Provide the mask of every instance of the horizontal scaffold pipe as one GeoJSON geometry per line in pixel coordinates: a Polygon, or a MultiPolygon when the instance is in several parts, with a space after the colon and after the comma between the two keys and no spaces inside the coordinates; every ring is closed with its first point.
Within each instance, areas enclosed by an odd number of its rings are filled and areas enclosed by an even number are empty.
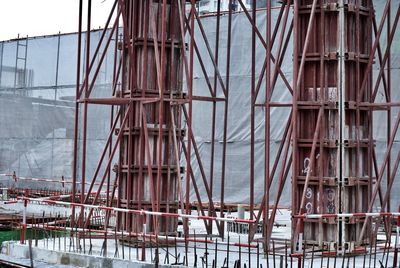
{"type": "Polygon", "coordinates": [[[400,212],[377,212],[375,213],[349,213],[329,214],[306,214],[292,216],[295,218],[308,219],[335,218],[351,218],[356,217],[354,218],[365,217],[400,217],[400,212]]]}
{"type": "MultiPolygon", "coordinates": [[[[61,179],[59,180],[55,179],[39,178],[26,177],[18,176],[14,175],[16,174],[6,173],[2,173],[1,175],[0,173],[0,178],[1,176],[6,177],[10,177],[7,179],[12,179],[15,181],[24,180],[29,181],[48,182],[58,183],[65,184],[71,184],[74,182],[71,180],[65,180],[61,179]]],[[[85,184],[89,185],[91,183],[89,182],[85,182],[85,184]]],[[[98,185],[101,183],[94,183],[94,185],[98,185]]],[[[81,182],[76,182],[76,184],[81,184],[81,182]]]]}
{"type": "Polygon", "coordinates": [[[172,217],[179,218],[205,220],[209,220],[225,222],[229,222],[249,224],[254,224],[255,220],[240,219],[234,218],[227,218],[207,216],[189,215],[190,214],[174,213],[160,212],[141,210],[130,209],[111,207],[95,205],[76,203],[67,202],[63,201],[49,200],[45,200],[34,198],[22,197],[18,197],[16,202],[22,202],[26,201],[31,202],[35,202],[53,205],[57,205],[71,207],[78,207],[96,209],[110,211],[118,212],[135,214],[140,215],[145,215],[163,217],[172,217]]]}
{"type": "MultiPolygon", "coordinates": [[[[136,233],[127,231],[123,232],[109,229],[108,230],[90,229],[74,227],[68,227],[64,226],[62,227],[54,225],[48,225],[46,222],[44,226],[40,223],[41,224],[28,224],[24,225],[25,228],[30,229],[41,229],[63,231],[63,230],[77,233],[81,232],[86,234],[86,238],[90,237],[89,233],[105,234],[109,234],[113,237],[116,236],[123,237],[125,236],[142,237],[168,241],[175,241],[180,243],[193,242],[211,244],[229,245],[231,246],[251,248],[257,248],[259,244],[253,243],[248,243],[228,242],[220,240],[205,239],[193,237],[180,237],[160,235],[148,233],[136,233]]],[[[53,222],[53,224],[62,223],[66,221],[61,221],[53,222]]]]}

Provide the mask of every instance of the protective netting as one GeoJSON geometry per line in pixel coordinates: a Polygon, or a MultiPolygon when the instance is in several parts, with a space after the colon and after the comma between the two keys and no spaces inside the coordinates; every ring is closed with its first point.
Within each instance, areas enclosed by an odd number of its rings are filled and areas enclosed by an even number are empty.
{"type": "MultiPolygon", "coordinates": [[[[0,79],[0,173],[16,172],[17,176],[25,176],[39,178],[59,178],[63,176],[67,179],[72,177],[75,104],[78,34],[66,34],[7,41],[0,43],[1,62],[0,79]]],[[[108,132],[110,116],[109,107],[95,106],[89,106],[88,117],[87,174],[92,174],[97,163],[100,151],[104,146],[104,140],[108,132]]],[[[94,97],[110,95],[113,70],[114,52],[108,51],[100,70],[93,92],[94,97]]],[[[91,38],[91,51],[94,51],[101,35],[101,31],[93,31],[91,38]]],[[[57,187],[57,184],[42,184],[32,183],[31,187],[35,186],[45,188],[57,187]]],[[[85,60],[85,35],[83,34],[81,53],[85,60]]],[[[24,181],[22,186],[26,186],[28,182],[24,181]]],[[[2,182],[8,181],[2,177],[2,182]]],[[[80,130],[79,137],[83,134],[80,130]]]]}

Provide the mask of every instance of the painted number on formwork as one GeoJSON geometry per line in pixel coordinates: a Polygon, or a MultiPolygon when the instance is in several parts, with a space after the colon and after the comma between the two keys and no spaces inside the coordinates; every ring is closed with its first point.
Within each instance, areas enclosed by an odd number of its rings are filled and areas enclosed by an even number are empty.
{"type": "MultiPolygon", "coordinates": [[[[307,174],[310,170],[310,159],[311,158],[307,157],[303,159],[305,160],[304,161],[303,165],[304,169],[302,170],[303,174],[307,174]]],[[[319,154],[317,154],[316,157],[317,160],[319,158],[319,154]]]]}
{"type": "Polygon", "coordinates": [[[306,212],[307,214],[311,214],[313,211],[313,206],[311,202],[309,202],[307,203],[305,209],[306,207],[306,212]]]}
{"type": "Polygon", "coordinates": [[[335,192],[332,188],[328,188],[326,189],[325,190],[325,194],[327,201],[326,210],[327,208],[327,213],[335,213],[335,201],[334,203],[335,197],[335,192]]]}
{"type": "Polygon", "coordinates": [[[309,186],[306,191],[306,197],[307,199],[311,199],[313,194],[313,192],[311,188],[309,186]]]}
{"type": "MultiPolygon", "coordinates": [[[[304,159],[304,163],[303,165],[304,169],[302,170],[303,174],[308,174],[310,171],[311,173],[310,166],[310,162],[311,162],[309,157],[307,157],[304,159]]],[[[307,214],[309,214],[313,212],[313,203],[314,202],[310,201],[306,203],[305,208],[307,214]]],[[[307,187],[306,191],[305,196],[309,200],[313,198],[313,192],[312,188],[308,187],[307,187]]],[[[319,154],[317,154],[316,157],[317,160],[319,158],[319,154]]]]}
{"type": "MultiPolygon", "coordinates": [[[[306,212],[308,214],[312,213],[313,211],[313,205],[311,201],[310,201],[308,202],[307,202],[305,206],[306,212]]],[[[305,197],[308,199],[312,199],[313,195],[313,191],[312,188],[308,187],[306,190],[305,197]]]]}
{"type": "Polygon", "coordinates": [[[304,160],[304,169],[302,170],[303,174],[307,174],[309,171],[310,158],[306,157],[304,160]]]}

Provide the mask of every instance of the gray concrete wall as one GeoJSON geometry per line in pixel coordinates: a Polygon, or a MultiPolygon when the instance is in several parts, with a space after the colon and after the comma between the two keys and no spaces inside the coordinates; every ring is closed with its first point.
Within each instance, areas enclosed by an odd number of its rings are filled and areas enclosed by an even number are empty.
{"type": "MultiPolygon", "coordinates": [[[[77,253],[56,251],[40,248],[32,247],[32,253],[34,261],[39,261],[55,265],[68,265],[78,267],[103,268],[126,268],[130,267],[147,268],[155,267],[155,264],[148,263],[131,260],[125,260],[113,258],[107,258],[99,256],[86,255],[77,253]]],[[[1,253],[17,259],[29,259],[29,249],[28,245],[23,245],[15,241],[7,241],[2,243],[1,253]]],[[[159,265],[159,267],[173,267],[169,265],[159,265]]],[[[180,268],[184,266],[172,266],[180,268]]]]}

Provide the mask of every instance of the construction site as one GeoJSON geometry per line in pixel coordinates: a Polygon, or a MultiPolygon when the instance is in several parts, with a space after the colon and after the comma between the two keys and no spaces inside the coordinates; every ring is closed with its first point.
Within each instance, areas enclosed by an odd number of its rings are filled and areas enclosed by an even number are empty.
{"type": "Polygon", "coordinates": [[[400,267],[400,42],[400,0],[107,0],[111,7],[101,29],[95,29],[92,20],[97,11],[91,0],[77,0],[79,7],[75,32],[22,37],[0,42],[0,267],[210,267],[214,268],[319,267],[400,267]]]}

